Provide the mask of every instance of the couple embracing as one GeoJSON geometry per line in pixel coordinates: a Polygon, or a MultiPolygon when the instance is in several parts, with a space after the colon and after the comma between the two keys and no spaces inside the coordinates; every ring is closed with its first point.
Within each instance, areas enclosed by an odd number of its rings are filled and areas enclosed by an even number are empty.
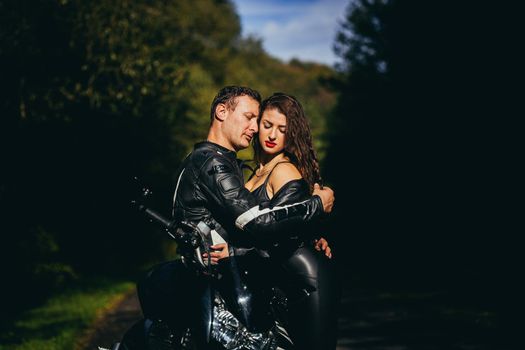
{"type": "MultiPolygon", "coordinates": [[[[173,207],[173,217],[176,223],[189,223],[214,237],[210,250],[199,252],[201,261],[214,267],[219,272],[211,277],[222,295],[221,300],[208,295],[208,302],[224,306],[215,308],[204,328],[208,330],[206,337],[229,348],[224,334],[231,323],[219,321],[229,317],[242,325],[248,343],[265,328],[263,320],[269,318],[257,304],[270,300],[283,303],[280,314],[270,317],[276,324],[276,349],[283,348],[324,350],[336,348],[336,310],[339,295],[332,258],[331,248],[322,236],[321,219],[333,210],[334,194],[330,188],[320,186],[321,177],[309,125],[302,107],[297,98],[283,93],[276,93],[261,101],[260,93],[247,87],[227,86],[220,90],[212,102],[210,114],[211,122],[207,140],[196,144],[184,161],[177,175],[173,207]],[[235,153],[252,145],[257,166],[248,181],[244,182],[242,166],[235,153]],[[232,269],[238,269],[249,284],[242,284],[237,276],[230,273],[232,269]],[[251,294],[246,293],[247,285],[251,294]]],[[[183,259],[160,265],[150,271],[146,279],[139,284],[139,296],[145,317],[165,319],[172,329],[191,329],[193,307],[203,301],[202,279],[190,271],[183,259]]],[[[252,349],[247,344],[231,348],[252,349]]]]}

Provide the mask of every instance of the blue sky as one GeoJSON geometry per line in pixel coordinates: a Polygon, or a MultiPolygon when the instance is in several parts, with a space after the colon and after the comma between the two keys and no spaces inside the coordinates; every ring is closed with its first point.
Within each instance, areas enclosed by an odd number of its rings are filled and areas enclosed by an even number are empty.
{"type": "Polygon", "coordinates": [[[240,16],[244,35],[253,34],[262,39],[265,50],[270,54],[285,61],[295,57],[307,61],[314,61],[332,65],[336,62],[337,58],[333,52],[332,48],[339,21],[343,18],[349,0],[233,0],[240,16]]]}

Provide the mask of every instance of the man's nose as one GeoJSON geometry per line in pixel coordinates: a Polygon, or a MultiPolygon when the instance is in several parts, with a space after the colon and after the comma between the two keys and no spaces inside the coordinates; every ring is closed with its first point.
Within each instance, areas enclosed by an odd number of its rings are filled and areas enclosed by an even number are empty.
{"type": "Polygon", "coordinates": [[[250,129],[253,130],[254,132],[258,132],[258,124],[256,118],[254,118],[251,120],[250,129]]]}

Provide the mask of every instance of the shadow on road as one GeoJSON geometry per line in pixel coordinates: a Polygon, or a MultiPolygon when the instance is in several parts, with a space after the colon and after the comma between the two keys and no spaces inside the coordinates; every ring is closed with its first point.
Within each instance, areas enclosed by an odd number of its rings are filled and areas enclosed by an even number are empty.
{"type": "MultiPolygon", "coordinates": [[[[492,291],[485,289],[480,291],[480,286],[470,281],[449,285],[444,284],[441,288],[411,284],[386,287],[373,286],[355,279],[344,282],[339,314],[337,350],[441,350],[445,349],[462,350],[513,350],[519,348],[511,345],[508,332],[502,332],[501,310],[491,298],[492,291]]],[[[136,293],[133,292],[102,320],[91,333],[84,349],[95,349],[99,346],[108,347],[120,338],[133,323],[142,317],[136,293]]]]}
{"type": "Polygon", "coordinates": [[[352,287],[347,285],[343,288],[339,321],[339,333],[337,350],[403,350],[407,349],[430,350],[446,349],[469,350],[490,350],[516,349],[507,343],[508,339],[502,336],[497,311],[485,298],[486,294],[467,289],[435,288],[404,290],[398,288],[352,287]]]}

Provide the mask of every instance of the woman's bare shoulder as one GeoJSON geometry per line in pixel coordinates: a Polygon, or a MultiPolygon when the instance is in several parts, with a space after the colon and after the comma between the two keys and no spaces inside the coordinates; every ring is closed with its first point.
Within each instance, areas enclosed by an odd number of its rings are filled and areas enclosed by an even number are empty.
{"type": "Polygon", "coordinates": [[[294,164],[290,162],[283,162],[276,165],[274,169],[270,175],[269,184],[275,194],[281,187],[283,187],[287,183],[293,180],[301,179],[302,175],[294,164]]]}

